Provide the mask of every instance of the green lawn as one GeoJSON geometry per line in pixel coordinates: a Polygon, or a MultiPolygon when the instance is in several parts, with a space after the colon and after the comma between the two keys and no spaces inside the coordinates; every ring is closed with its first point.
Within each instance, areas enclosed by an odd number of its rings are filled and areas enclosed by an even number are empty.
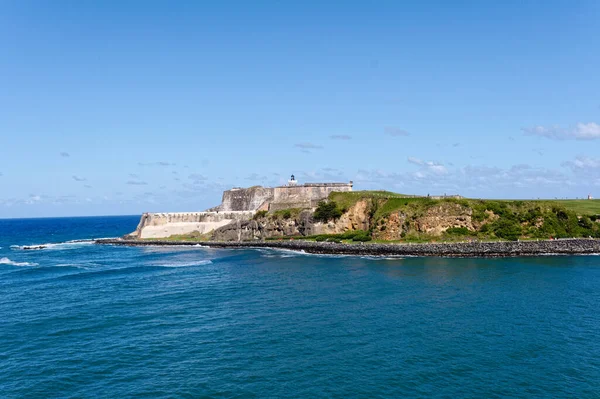
{"type": "MultiPolygon", "coordinates": [[[[414,205],[427,203],[441,200],[433,200],[426,197],[418,197],[386,191],[355,191],[353,192],[332,192],[329,198],[338,203],[341,209],[346,209],[354,205],[357,201],[367,198],[386,200],[382,207],[377,210],[376,218],[403,205],[411,203],[414,205]]],[[[547,204],[555,203],[577,213],[579,215],[595,215],[600,214],[600,199],[590,200],[585,199],[575,200],[561,200],[541,199],[539,200],[482,200],[486,201],[519,202],[535,203],[536,202],[547,204]]],[[[476,200],[465,198],[465,204],[476,200]]]]}
{"type": "Polygon", "coordinates": [[[566,208],[575,212],[580,215],[593,215],[600,214],[600,200],[596,199],[592,200],[558,200],[552,201],[559,203],[566,208]]]}

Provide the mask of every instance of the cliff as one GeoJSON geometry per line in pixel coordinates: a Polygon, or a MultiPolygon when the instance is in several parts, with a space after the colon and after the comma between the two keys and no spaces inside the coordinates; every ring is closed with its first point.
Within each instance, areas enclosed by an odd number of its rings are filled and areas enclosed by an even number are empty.
{"type": "Polygon", "coordinates": [[[304,210],[292,209],[258,213],[250,220],[217,228],[212,235],[212,240],[221,241],[248,240],[259,240],[290,237],[335,241],[343,240],[418,241],[452,241],[542,239],[584,237],[600,237],[600,216],[590,213],[587,208],[581,208],[579,212],[567,209],[562,203],[555,201],[510,201],[476,200],[460,198],[446,198],[408,197],[391,193],[371,192],[359,192],[341,193],[335,192],[329,195],[329,205],[325,213],[318,207],[304,210]],[[359,232],[360,237],[356,238],[348,232],[359,232]]]}
{"type": "MultiPolygon", "coordinates": [[[[502,201],[466,199],[458,197],[447,198],[414,197],[386,192],[338,192],[332,191],[321,205],[285,208],[289,204],[298,204],[294,195],[284,197],[290,201],[271,202],[269,208],[258,211],[218,211],[178,214],[145,214],[132,237],[154,239],[194,234],[186,239],[221,241],[251,241],[288,238],[292,237],[332,241],[366,241],[370,240],[420,242],[427,241],[466,241],[536,239],[584,237],[600,237],[600,216],[594,212],[600,213],[600,203],[586,202],[585,206],[557,201],[502,201]]],[[[243,208],[256,205],[271,194],[260,187],[243,190],[248,197],[234,193],[224,194],[223,208],[243,208]]],[[[308,186],[302,186],[300,192],[314,189],[308,186]]]]}

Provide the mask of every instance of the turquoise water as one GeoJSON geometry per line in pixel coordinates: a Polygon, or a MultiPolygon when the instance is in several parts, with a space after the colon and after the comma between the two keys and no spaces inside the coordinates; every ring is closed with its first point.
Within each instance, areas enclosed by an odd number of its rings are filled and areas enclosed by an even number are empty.
{"type": "Polygon", "coordinates": [[[154,398],[351,397],[479,397],[559,397],[600,398],[600,258],[595,256],[494,259],[454,259],[432,258],[380,259],[308,255],[270,250],[216,250],[204,248],[133,248],[98,246],[79,239],[117,236],[134,230],[138,217],[0,220],[0,398],[150,397],[154,398]],[[26,251],[24,244],[64,243],[40,250],[26,251]]]}

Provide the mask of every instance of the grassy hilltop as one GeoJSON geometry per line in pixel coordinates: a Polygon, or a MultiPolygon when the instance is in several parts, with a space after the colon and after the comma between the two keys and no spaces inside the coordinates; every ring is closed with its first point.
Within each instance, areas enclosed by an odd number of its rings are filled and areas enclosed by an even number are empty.
{"type": "MultiPolygon", "coordinates": [[[[415,197],[383,191],[357,191],[355,192],[338,192],[330,194],[328,207],[329,211],[335,208],[337,213],[333,216],[346,212],[360,201],[368,201],[371,228],[369,232],[373,238],[383,240],[390,238],[413,241],[481,239],[487,240],[500,239],[510,240],[579,237],[600,237],[600,200],[489,200],[415,197]],[[394,228],[401,233],[394,235],[385,231],[394,228]]],[[[320,220],[328,220],[326,214],[320,220]]],[[[319,207],[315,215],[321,214],[319,207]]]]}

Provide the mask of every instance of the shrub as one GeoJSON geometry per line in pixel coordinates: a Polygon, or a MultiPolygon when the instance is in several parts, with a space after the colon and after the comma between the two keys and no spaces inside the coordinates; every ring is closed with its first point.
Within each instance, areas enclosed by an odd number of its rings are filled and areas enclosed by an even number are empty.
{"type": "Polygon", "coordinates": [[[371,241],[372,239],[372,237],[366,232],[362,232],[362,233],[355,235],[352,239],[352,241],[358,242],[362,242],[371,241]]]}
{"type": "Polygon", "coordinates": [[[341,234],[337,235],[338,238],[343,239],[352,239],[357,236],[360,235],[369,235],[369,232],[362,230],[349,230],[341,234]]]}
{"type": "Polygon", "coordinates": [[[460,235],[462,236],[467,235],[471,235],[472,233],[468,228],[464,227],[453,227],[448,229],[444,232],[448,235],[460,235]]]}
{"type": "Polygon", "coordinates": [[[338,219],[342,214],[341,210],[337,206],[336,202],[332,201],[327,202],[323,201],[320,201],[313,215],[313,219],[316,221],[325,222],[332,220],[338,219]]]}
{"type": "Polygon", "coordinates": [[[288,209],[289,210],[284,210],[282,213],[283,220],[284,219],[290,219],[292,216],[292,214],[290,210],[288,209]]]}
{"type": "Polygon", "coordinates": [[[583,216],[578,222],[579,226],[584,229],[592,229],[593,227],[593,223],[589,217],[585,216],[583,216]]]}
{"type": "Polygon", "coordinates": [[[493,223],[493,231],[496,236],[503,239],[515,241],[521,236],[522,232],[522,227],[517,221],[506,218],[502,218],[493,223]]]}
{"type": "Polygon", "coordinates": [[[541,217],[542,215],[541,209],[538,207],[534,209],[529,209],[528,211],[523,214],[519,215],[519,217],[520,221],[530,223],[534,223],[537,219],[541,217]]]}
{"type": "Polygon", "coordinates": [[[256,212],[253,217],[253,220],[256,220],[265,217],[269,211],[263,210],[256,212]]]}

